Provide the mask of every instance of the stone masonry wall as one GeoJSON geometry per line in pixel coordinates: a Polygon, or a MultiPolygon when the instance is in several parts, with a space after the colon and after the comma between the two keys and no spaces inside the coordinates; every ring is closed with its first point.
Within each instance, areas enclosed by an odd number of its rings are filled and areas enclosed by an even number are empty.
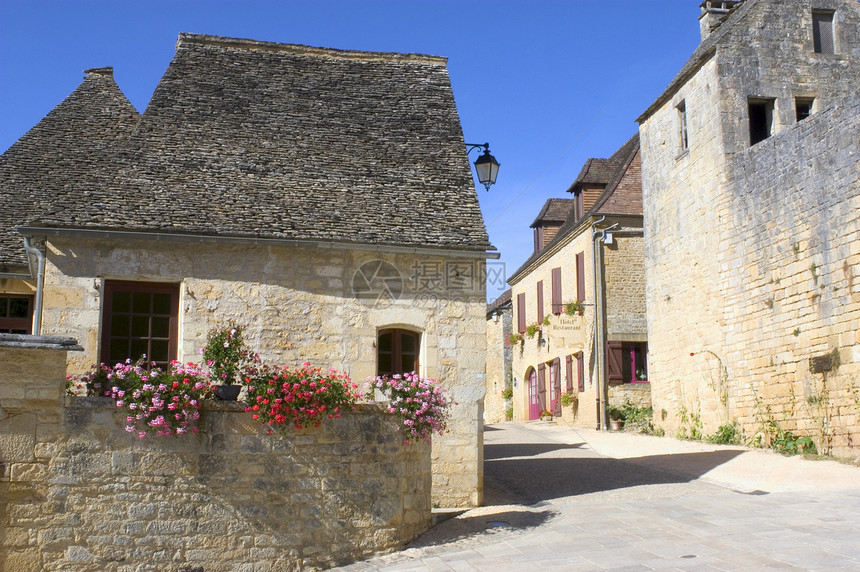
{"type": "Polygon", "coordinates": [[[420,332],[420,374],[440,381],[454,401],[448,433],[433,438],[434,502],[442,506],[478,506],[482,499],[482,416],[486,343],[484,260],[413,254],[387,253],[356,249],[237,245],[159,240],[157,250],[144,241],[102,241],[52,238],[48,244],[43,333],[78,338],[86,351],[70,357],[69,373],[79,373],[98,361],[101,312],[101,286],[105,279],[162,281],[180,283],[179,360],[195,360],[210,327],[233,319],[247,325],[246,339],[267,363],[297,365],[309,360],[314,366],[343,370],[359,383],[376,373],[376,340],[379,329],[394,327],[420,332]],[[369,292],[357,296],[356,288],[371,281],[369,292]],[[376,272],[382,269],[385,281],[376,272]]]}
{"type": "Polygon", "coordinates": [[[406,543],[430,526],[430,454],[428,445],[401,446],[396,421],[372,405],[315,429],[269,434],[236,404],[211,404],[203,409],[199,433],[178,438],[138,438],[124,431],[124,417],[108,398],[62,398],[65,352],[0,349],[0,363],[19,365],[0,371],[1,451],[4,470],[0,488],[0,570],[142,571],[147,570],[288,570],[329,566],[359,559],[406,543]]]}
{"type": "Polygon", "coordinates": [[[506,420],[506,409],[508,401],[503,398],[502,392],[508,386],[511,373],[512,347],[505,342],[512,329],[512,316],[509,304],[503,309],[499,310],[498,320],[487,319],[487,374],[486,391],[484,401],[484,422],[489,423],[498,423],[506,420]]]}
{"type": "Polygon", "coordinates": [[[855,1],[825,0],[818,2],[758,2],[742,5],[744,18],[731,28],[714,55],[641,125],[650,372],[656,420],[672,433],[680,427],[682,412],[700,413],[706,434],[736,420],[747,438],[767,444],[776,427],[814,438],[820,451],[857,457],[860,350],[860,298],[857,294],[860,240],[857,215],[860,210],[857,86],[860,79],[860,8],[855,1]],[[835,9],[836,55],[812,53],[811,9],[835,9]],[[750,148],[747,106],[749,97],[771,99],[774,111],[771,137],[750,148]],[[678,102],[685,100],[690,149],[678,155],[678,102]],[[795,116],[795,98],[815,98],[811,116],[797,123],[795,116]]]}

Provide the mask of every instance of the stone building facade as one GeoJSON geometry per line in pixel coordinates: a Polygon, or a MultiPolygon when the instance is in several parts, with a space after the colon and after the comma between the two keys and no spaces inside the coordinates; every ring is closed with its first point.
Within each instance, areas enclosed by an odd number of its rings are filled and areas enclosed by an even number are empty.
{"type": "Polygon", "coordinates": [[[174,57],[144,114],[136,114],[115,84],[109,67],[90,71],[79,88],[0,158],[0,185],[22,204],[16,212],[4,212],[0,293],[10,299],[25,291],[35,332],[79,339],[85,351],[69,358],[69,373],[80,373],[94,363],[136,358],[194,360],[209,329],[232,319],[247,325],[246,340],[268,363],[312,365],[343,370],[359,383],[369,376],[413,370],[440,381],[454,400],[449,432],[433,440],[433,501],[444,506],[475,506],[482,498],[482,411],[485,363],[485,259],[494,256],[482,221],[444,59],[433,56],[357,52],[182,34],[174,57]],[[92,164],[75,165],[75,149],[84,149],[92,164]],[[138,331],[139,314],[152,321],[148,331],[138,331]],[[102,125],[87,123],[89,108],[102,125]]]}
{"type": "Polygon", "coordinates": [[[487,306],[487,351],[486,380],[484,403],[484,422],[489,423],[496,423],[508,420],[513,416],[508,414],[512,404],[511,399],[505,398],[504,392],[513,389],[512,359],[513,349],[511,345],[505,343],[512,332],[512,313],[511,290],[509,289],[487,306]]]}
{"type": "MultiPolygon", "coordinates": [[[[513,331],[523,339],[513,339],[513,417],[515,421],[535,420],[546,410],[580,426],[606,426],[606,404],[622,405],[628,398],[644,405],[649,404],[647,389],[648,373],[644,289],[640,158],[638,137],[634,137],[608,159],[589,159],[570,189],[574,196],[565,223],[552,232],[553,238],[546,243],[536,240],[536,251],[511,277],[513,312],[513,331]],[[582,302],[581,311],[568,316],[567,305],[582,302]],[[562,406],[562,394],[575,396],[575,405],[562,406]]],[[[541,214],[552,212],[553,205],[548,202],[541,214]]],[[[540,218],[531,227],[547,227],[540,218]]]]}
{"type": "Polygon", "coordinates": [[[655,420],[673,433],[698,414],[706,434],[735,422],[747,439],[768,444],[781,431],[813,437],[819,451],[854,456],[860,425],[857,384],[860,367],[860,153],[860,5],[852,0],[821,0],[789,2],[746,0],[716,11],[710,3],[703,3],[702,43],[661,96],[639,118],[642,153],[649,357],[655,420]]]}

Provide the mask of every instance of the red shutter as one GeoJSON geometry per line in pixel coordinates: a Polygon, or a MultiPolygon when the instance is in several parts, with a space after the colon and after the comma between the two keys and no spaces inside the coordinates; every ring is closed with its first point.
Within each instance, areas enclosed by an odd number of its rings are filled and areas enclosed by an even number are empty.
{"type": "Polygon", "coordinates": [[[561,267],[552,269],[552,313],[559,314],[563,311],[562,293],[561,274],[561,267]]]}
{"type": "Polygon", "coordinates": [[[539,402],[540,410],[543,411],[547,409],[546,400],[546,367],[544,363],[538,364],[538,390],[539,402]]]}
{"type": "Polygon", "coordinates": [[[543,295],[543,281],[538,281],[537,286],[537,321],[542,322],[544,317],[544,313],[543,302],[544,302],[543,295]]]}
{"type": "Polygon", "coordinates": [[[573,364],[572,366],[573,359],[573,355],[566,355],[566,392],[571,393],[573,392],[573,364]]]}
{"type": "Polygon", "coordinates": [[[525,293],[517,294],[517,314],[518,332],[520,333],[524,332],[526,328],[525,297],[525,293]]]}
{"type": "Polygon", "coordinates": [[[585,275],[584,252],[576,253],[576,267],[577,289],[577,301],[581,301],[585,300],[585,275]]]}
{"type": "Polygon", "coordinates": [[[555,397],[555,401],[553,403],[553,413],[557,416],[561,416],[561,399],[560,401],[561,389],[560,360],[559,358],[555,358],[551,365],[551,378],[553,385],[552,393],[555,397]]]}
{"type": "Polygon", "coordinates": [[[585,390],[584,360],[584,356],[583,352],[579,352],[575,355],[577,362],[577,368],[578,390],[580,392],[584,392],[585,390]]]}
{"type": "Polygon", "coordinates": [[[607,342],[607,361],[608,367],[607,378],[609,383],[623,383],[623,365],[622,342],[607,342]]]}

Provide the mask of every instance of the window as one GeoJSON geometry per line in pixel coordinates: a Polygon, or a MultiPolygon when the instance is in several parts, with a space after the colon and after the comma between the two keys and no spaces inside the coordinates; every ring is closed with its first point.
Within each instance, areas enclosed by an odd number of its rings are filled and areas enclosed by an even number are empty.
{"type": "Polygon", "coordinates": [[[544,316],[543,299],[543,280],[537,282],[537,291],[536,293],[537,297],[536,301],[537,305],[537,320],[539,323],[543,321],[544,316]]]}
{"type": "Polygon", "coordinates": [[[796,121],[799,122],[807,118],[812,114],[812,110],[814,99],[812,98],[796,98],[795,101],[796,121]]]}
{"type": "Polygon", "coordinates": [[[681,153],[686,152],[688,148],[687,113],[686,115],[685,101],[681,101],[677,106],[679,125],[679,131],[680,149],[681,153]]]}
{"type": "Polygon", "coordinates": [[[145,355],[149,361],[154,361],[159,367],[165,367],[177,357],[178,308],[179,284],[111,281],[106,281],[104,289],[104,307],[102,333],[101,362],[113,364],[130,359],[134,362],[145,355]]]}
{"type": "Polygon", "coordinates": [[[561,267],[552,268],[551,274],[552,300],[552,314],[561,314],[563,311],[562,293],[561,272],[561,267]]]}
{"type": "Polygon", "coordinates": [[[418,372],[419,366],[419,333],[400,329],[384,329],[379,332],[377,342],[377,367],[378,375],[393,375],[414,372],[418,372]]]}
{"type": "Polygon", "coordinates": [[[830,54],[835,54],[834,30],[833,26],[834,18],[834,11],[819,11],[817,10],[812,12],[813,28],[813,45],[815,53],[830,54]]]}
{"type": "Polygon", "coordinates": [[[577,301],[585,301],[585,275],[584,252],[576,253],[575,259],[576,265],[577,289],[577,301]]]}
{"type": "Polygon", "coordinates": [[[518,332],[521,333],[525,332],[526,328],[526,322],[525,293],[517,294],[517,316],[518,332]]]}
{"type": "Polygon", "coordinates": [[[647,360],[647,344],[643,342],[627,342],[609,341],[607,345],[608,379],[609,383],[648,383],[647,360]]]}
{"type": "Polygon", "coordinates": [[[774,103],[773,99],[750,99],[748,104],[749,118],[750,145],[754,145],[771,136],[773,125],[773,117],[774,103]]]}
{"type": "Polygon", "coordinates": [[[33,306],[33,297],[28,295],[20,295],[11,294],[7,295],[0,295],[0,333],[19,334],[29,334],[32,332],[33,306]]]}

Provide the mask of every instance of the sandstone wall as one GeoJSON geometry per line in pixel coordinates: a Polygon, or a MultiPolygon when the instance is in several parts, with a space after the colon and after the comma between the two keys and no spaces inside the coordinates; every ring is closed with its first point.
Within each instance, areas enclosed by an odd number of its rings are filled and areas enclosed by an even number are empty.
{"type": "Polygon", "coordinates": [[[100,241],[54,237],[48,243],[43,332],[78,338],[86,352],[70,357],[70,373],[79,373],[98,361],[102,286],[104,279],[161,281],[180,283],[179,360],[195,360],[211,326],[232,319],[247,325],[246,340],[268,363],[297,365],[307,360],[316,366],[344,370],[357,382],[376,374],[376,342],[378,330],[396,326],[421,333],[420,374],[440,381],[456,403],[452,409],[450,432],[434,439],[434,502],[442,506],[478,506],[482,499],[482,410],[486,359],[485,268],[484,260],[352,249],[268,246],[159,240],[157,250],[145,241],[100,241]],[[358,295],[355,288],[372,281],[370,290],[358,295]]]}
{"type": "Polygon", "coordinates": [[[748,439],[767,444],[778,429],[813,436],[820,450],[853,457],[858,428],[858,339],[860,303],[855,279],[860,274],[857,212],[860,207],[857,86],[860,81],[860,10],[855,2],[830,1],[820,2],[750,2],[745,18],[733,28],[709,60],[668,101],[640,126],[643,166],[649,359],[655,417],[671,434],[681,426],[684,413],[700,414],[705,434],[736,420],[748,439]],[[812,53],[811,18],[812,9],[836,9],[837,55],[812,53]],[[749,97],[771,99],[774,111],[772,136],[750,148],[748,108],[749,97]],[[690,150],[677,154],[679,101],[686,102],[690,150]],[[799,123],[795,117],[795,100],[814,97],[813,114],[799,123]]]}
{"type": "Polygon", "coordinates": [[[491,318],[487,321],[487,370],[486,391],[484,399],[484,422],[489,423],[498,423],[506,420],[506,409],[510,402],[504,399],[502,393],[512,382],[511,364],[512,356],[512,347],[504,342],[512,331],[512,315],[509,305],[499,311],[498,321],[491,318]]]}
{"type": "Polygon", "coordinates": [[[125,417],[108,398],[61,398],[66,352],[0,349],[0,410],[0,450],[3,474],[0,484],[0,570],[33,570],[125,571],[191,569],[220,570],[287,570],[329,566],[359,559],[406,543],[430,526],[430,454],[428,445],[401,446],[395,420],[372,405],[317,428],[269,435],[235,404],[207,404],[201,415],[201,433],[179,437],[139,439],[124,431],[125,417]]]}

